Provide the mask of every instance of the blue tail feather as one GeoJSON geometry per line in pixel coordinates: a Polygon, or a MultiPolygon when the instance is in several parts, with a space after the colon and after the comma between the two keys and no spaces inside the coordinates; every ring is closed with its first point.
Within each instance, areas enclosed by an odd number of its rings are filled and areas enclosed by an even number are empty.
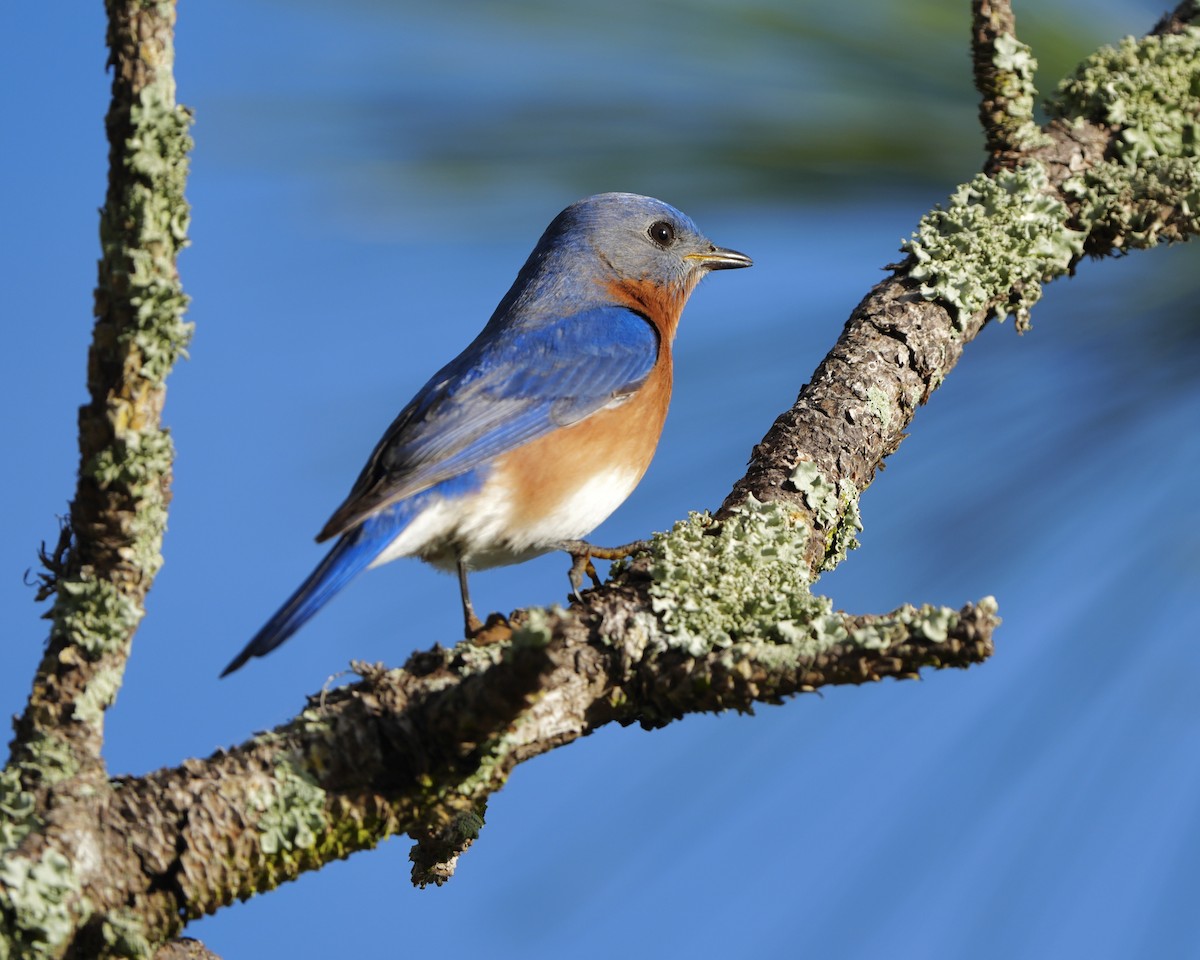
{"type": "Polygon", "coordinates": [[[403,502],[370,517],[366,522],[343,535],[311,574],[220,674],[224,677],[240,668],[251,658],[265,655],[286,641],[359,573],[368,567],[408,524],[414,513],[412,501],[403,502]]]}

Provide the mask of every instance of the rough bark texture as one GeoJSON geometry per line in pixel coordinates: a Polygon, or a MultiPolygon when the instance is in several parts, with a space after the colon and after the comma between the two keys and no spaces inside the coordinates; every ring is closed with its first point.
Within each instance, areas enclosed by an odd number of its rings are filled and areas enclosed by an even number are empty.
{"type": "Polygon", "coordinates": [[[189,116],[174,104],[173,55],[174,4],[113,0],[108,5],[112,101],[106,120],[110,163],[108,187],[100,225],[102,248],[95,302],[95,326],[87,367],[88,402],[79,410],[79,475],[67,530],[42,581],[42,594],[55,593],[51,633],[24,713],[16,722],[11,760],[0,781],[0,831],[5,857],[0,874],[0,943],[12,956],[93,956],[148,953],[138,893],[145,885],[142,867],[112,814],[112,793],[101,756],[104,714],[119,688],[147,592],[160,565],[173,455],[170,438],[161,425],[166,374],[185,346],[191,329],[181,318],[186,304],[174,260],[186,242],[188,210],[183,197],[189,116]]]}
{"type": "Polygon", "coordinates": [[[174,106],[173,57],[174,6],[135,3],[109,5],[112,95],[106,126],[110,144],[108,189],[101,219],[102,254],[96,291],[94,336],[88,359],[88,402],[79,411],[80,468],[69,524],[71,538],[44,583],[57,592],[51,635],[26,712],[17,729],[18,751],[50,736],[81,765],[97,764],[103,735],[102,716],[117,688],[146,595],[161,562],[159,552],[169,498],[172,452],[170,438],[161,426],[166,373],[185,345],[191,329],[180,320],[185,303],[174,260],[185,241],[188,211],[181,192],[186,171],[187,115],[174,106]],[[75,709],[82,700],[94,709],[75,709]]]}
{"type": "MultiPolygon", "coordinates": [[[[159,923],[169,926],[172,908],[181,905],[195,917],[404,831],[424,840],[414,854],[414,877],[421,883],[444,881],[451,861],[479,831],[487,795],[501,787],[516,764],[573,741],[610,722],[656,728],[690,712],[749,709],[753,702],[775,703],[792,694],[822,686],[910,676],[921,666],[966,666],[990,654],[991,612],[966,607],[942,640],[914,637],[871,651],[846,642],[810,656],[764,655],[765,642],[746,642],[702,658],[671,649],[649,656],[631,632],[618,640],[606,631],[613,619],[627,616],[633,592],[617,598],[592,594],[586,619],[574,613],[524,622],[511,639],[482,648],[473,642],[414,655],[403,670],[357,664],[361,681],[313,699],[299,718],[236,749],[119,784],[111,815],[135,841],[146,875],[146,895],[160,903],[159,923]]],[[[869,618],[853,618],[853,626],[866,626],[869,618]]]]}
{"type": "Polygon", "coordinates": [[[1037,65],[1029,49],[1015,38],[1015,21],[1009,0],[972,0],[973,21],[972,38],[972,62],[976,87],[980,95],[979,115],[986,139],[986,149],[989,156],[988,170],[1016,163],[1030,145],[1046,142],[1033,120],[1032,111],[1036,93],[1032,77],[1037,65]]]}
{"type": "MultiPolygon", "coordinates": [[[[810,382],[803,386],[793,407],[782,414],[752,452],[749,466],[717,513],[720,518],[752,496],[763,502],[785,501],[812,524],[809,545],[811,569],[821,570],[838,518],[820,519],[810,509],[805,495],[790,479],[797,463],[811,460],[830,484],[849,480],[860,493],[871,483],[886,457],[897,449],[917,411],[948,376],[967,346],[991,318],[990,306],[967,317],[957,316],[951,305],[921,296],[921,283],[909,274],[914,263],[912,257],[896,267],[895,275],[878,283],[855,308],[835,345],[818,366],[810,382]]],[[[1085,120],[1073,125],[1057,120],[1048,125],[1048,142],[1035,151],[1046,170],[1049,188],[1062,199],[1062,185],[1079,172],[1100,163],[1114,135],[1085,120]]],[[[995,301],[1010,296],[1006,290],[996,292],[995,301]]]]}
{"type": "Polygon", "coordinates": [[[191,938],[183,938],[166,944],[154,953],[154,960],[218,960],[217,955],[209,951],[201,942],[191,938]]]}
{"type": "Polygon", "coordinates": [[[987,170],[920,222],[903,261],[863,299],[793,407],[778,417],[715,519],[694,515],[566,611],[529,610],[493,620],[476,640],[413,655],[402,670],[357,664],[360,681],[315,698],[298,717],[229,751],[143,776],[109,781],[100,758],[104,712],[117,688],[155,571],[170,482],[171,444],[160,424],[164,377],[188,339],[174,257],[184,242],[187,114],[175,106],[170,71],[174,4],[109,0],[114,99],[108,122],[112,151],[87,405],[80,411],[80,479],[71,514],[71,544],[48,559],[45,588],[57,591],[52,636],[0,782],[0,938],[9,955],[49,957],[211,957],[194,941],[176,940],[186,921],[405,831],[414,838],[414,882],[442,883],[482,827],[488,799],[517,764],[614,722],[654,728],[695,712],[750,709],[823,686],[914,676],[921,667],[967,666],[989,656],[998,619],[990,597],[956,610],[908,606],[879,617],[838,613],[809,587],[855,545],[858,497],[902,440],[911,420],[987,321],[1011,313],[1023,324],[1045,281],[1069,275],[1078,258],[1190,237],[1200,232],[1200,170],[1194,133],[1200,114],[1200,34],[1192,1],[1161,22],[1156,36],[1097,53],[1061,88],[1044,129],[1032,122],[1032,56],[1016,39],[1007,4],[976,0],[973,52],[989,154],[987,170]]]}

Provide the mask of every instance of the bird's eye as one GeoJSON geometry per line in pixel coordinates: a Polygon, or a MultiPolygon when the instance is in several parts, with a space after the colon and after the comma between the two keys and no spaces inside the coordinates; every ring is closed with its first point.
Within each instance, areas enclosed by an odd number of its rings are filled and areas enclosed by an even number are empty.
{"type": "Polygon", "coordinates": [[[667,221],[656,221],[648,229],[648,236],[658,245],[664,248],[669,246],[675,241],[675,231],[673,226],[667,221]]]}

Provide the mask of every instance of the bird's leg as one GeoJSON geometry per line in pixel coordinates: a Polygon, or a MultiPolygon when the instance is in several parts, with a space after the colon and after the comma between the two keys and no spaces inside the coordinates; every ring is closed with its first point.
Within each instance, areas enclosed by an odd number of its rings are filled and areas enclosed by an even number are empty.
{"type": "Polygon", "coordinates": [[[470,639],[482,629],[483,625],[475,613],[469,595],[466,562],[461,554],[457,556],[456,563],[465,623],[465,638],[470,639]]]}
{"type": "Polygon", "coordinates": [[[601,582],[591,559],[615,560],[628,557],[638,552],[648,550],[650,546],[649,541],[641,540],[614,547],[599,547],[582,540],[566,540],[554,544],[555,548],[566,552],[574,559],[568,574],[576,600],[580,599],[579,593],[585,573],[589,576],[594,586],[599,587],[601,582]]]}

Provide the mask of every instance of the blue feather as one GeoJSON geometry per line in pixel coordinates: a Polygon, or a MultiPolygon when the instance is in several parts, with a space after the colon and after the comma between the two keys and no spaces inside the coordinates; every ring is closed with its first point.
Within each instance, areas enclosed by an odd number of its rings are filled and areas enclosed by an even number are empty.
{"type": "Polygon", "coordinates": [[[658,334],[645,318],[625,307],[601,306],[535,325],[486,328],[471,346],[432,377],[384,434],[349,495],[317,538],[323,540],[342,533],[375,510],[478,466],[556,429],[580,421],[622,395],[634,392],[648,378],[659,354],[658,334]]]}
{"type": "Polygon", "coordinates": [[[367,517],[363,522],[340,537],[318,566],[221,673],[221,678],[237,670],[252,658],[266,655],[291,637],[358,574],[367,568],[425,507],[431,499],[460,497],[479,487],[482,481],[479,470],[449,480],[406,500],[394,504],[367,517]]]}

